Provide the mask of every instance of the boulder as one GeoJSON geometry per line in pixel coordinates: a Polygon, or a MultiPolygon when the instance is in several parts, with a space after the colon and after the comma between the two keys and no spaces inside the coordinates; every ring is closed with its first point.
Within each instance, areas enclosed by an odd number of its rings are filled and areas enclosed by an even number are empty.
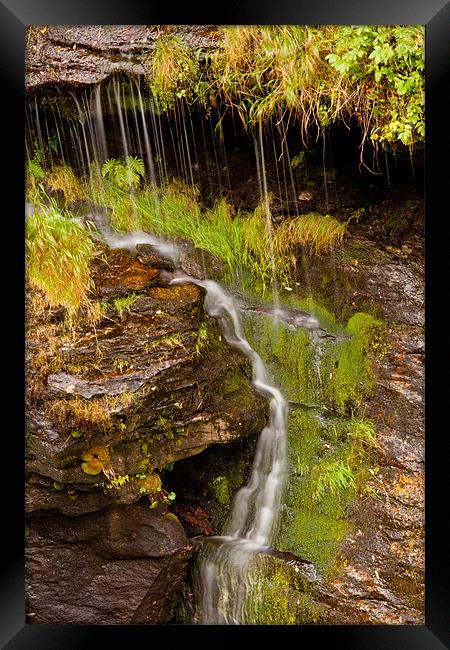
{"type": "Polygon", "coordinates": [[[184,581],[188,560],[192,551],[182,527],[174,515],[162,509],[151,510],[137,505],[121,508],[109,508],[102,511],[75,517],[46,513],[34,518],[29,527],[26,552],[27,574],[27,619],[29,623],[70,624],[151,624],[165,622],[172,617],[174,596],[184,581]]]}

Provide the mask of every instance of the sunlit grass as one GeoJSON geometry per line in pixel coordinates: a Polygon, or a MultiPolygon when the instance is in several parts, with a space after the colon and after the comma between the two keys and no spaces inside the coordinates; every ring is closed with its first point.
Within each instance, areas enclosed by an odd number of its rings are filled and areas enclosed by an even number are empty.
{"type": "Polygon", "coordinates": [[[66,205],[85,198],[82,185],[70,166],[62,164],[60,165],[54,165],[46,176],[45,180],[50,189],[54,191],[61,191],[64,195],[66,205]]]}
{"type": "Polygon", "coordinates": [[[314,213],[310,213],[291,219],[286,219],[281,223],[277,229],[274,241],[274,245],[278,253],[285,255],[292,251],[293,247],[304,246],[312,252],[319,253],[328,251],[335,246],[341,244],[346,233],[347,227],[347,223],[342,223],[338,221],[333,217],[329,215],[322,215],[314,213]]]}
{"type": "Polygon", "coordinates": [[[26,272],[28,281],[36,287],[44,291],[51,307],[63,306],[67,309],[69,316],[73,316],[81,306],[89,303],[89,294],[91,283],[89,264],[95,252],[95,248],[88,229],[84,224],[75,221],[57,209],[53,203],[48,206],[41,205],[26,221],[26,272]]]}
{"type": "Polygon", "coordinates": [[[202,208],[198,202],[195,190],[178,180],[174,180],[164,189],[150,185],[129,193],[106,179],[102,181],[95,169],[91,179],[86,185],[86,191],[93,202],[109,209],[111,216],[111,226],[120,233],[142,230],[161,236],[188,239],[198,248],[209,252],[225,262],[229,272],[239,268],[246,268],[266,287],[270,287],[274,265],[278,279],[287,283],[291,271],[295,266],[299,248],[303,247],[317,253],[329,251],[333,246],[341,244],[348,224],[339,222],[331,216],[312,213],[293,218],[287,218],[279,225],[275,227],[266,206],[260,205],[251,213],[235,212],[225,198],[219,200],[210,208],[202,208]]]}

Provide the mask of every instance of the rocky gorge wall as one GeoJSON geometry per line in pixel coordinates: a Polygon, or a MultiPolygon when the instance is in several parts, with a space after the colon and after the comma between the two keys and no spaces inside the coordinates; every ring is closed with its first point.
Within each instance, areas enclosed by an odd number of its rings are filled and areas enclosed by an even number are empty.
{"type": "Polygon", "coordinates": [[[176,516],[170,512],[164,488],[164,470],[175,461],[196,454],[215,443],[225,443],[260,431],[265,420],[266,404],[251,388],[246,359],[223,343],[215,323],[204,319],[202,291],[192,285],[168,287],[162,279],[155,255],[145,256],[145,248],[138,257],[124,250],[107,252],[95,262],[92,272],[95,284],[93,297],[102,308],[97,324],[84,323],[67,336],[58,311],[38,310],[39,295],[29,294],[27,325],[27,429],[26,433],[27,591],[27,615],[30,623],[161,623],[171,618],[174,595],[183,583],[192,547],[176,516]]]}

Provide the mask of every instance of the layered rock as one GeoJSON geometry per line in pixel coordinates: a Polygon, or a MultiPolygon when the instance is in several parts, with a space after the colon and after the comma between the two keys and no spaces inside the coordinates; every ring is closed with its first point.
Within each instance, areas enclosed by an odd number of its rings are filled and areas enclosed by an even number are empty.
{"type": "Polygon", "coordinates": [[[79,323],[75,332],[65,335],[58,312],[30,310],[28,317],[27,358],[28,395],[26,508],[29,518],[27,589],[30,622],[65,623],[155,623],[170,619],[172,598],[184,577],[190,546],[181,524],[169,511],[159,477],[163,468],[180,459],[199,453],[211,444],[227,442],[259,431],[265,422],[266,404],[251,388],[249,367],[244,357],[225,344],[214,322],[203,315],[203,292],[194,285],[166,286],[158,269],[126,251],[117,250],[97,259],[92,270],[98,322],[79,323]],[[76,598],[87,607],[76,610],[76,598]],[[113,601],[125,589],[124,598],[113,601]]]}
{"type": "Polygon", "coordinates": [[[125,73],[133,75],[149,75],[151,68],[151,55],[156,45],[156,40],[163,34],[179,39],[191,49],[209,49],[217,46],[220,40],[220,28],[215,25],[182,25],[178,26],[154,25],[83,25],[59,26],[44,25],[28,27],[26,49],[26,91],[33,92],[48,84],[66,84],[74,86],[84,86],[98,83],[114,73],[125,73]]]}

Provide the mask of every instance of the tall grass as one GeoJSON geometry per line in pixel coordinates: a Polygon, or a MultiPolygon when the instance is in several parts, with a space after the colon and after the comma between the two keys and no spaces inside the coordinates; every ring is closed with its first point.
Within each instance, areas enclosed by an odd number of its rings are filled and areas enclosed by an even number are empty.
{"type": "MultiPolygon", "coordinates": [[[[236,213],[225,198],[220,199],[210,208],[202,208],[197,201],[195,190],[180,181],[174,180],[164,189],[149,185],[132,193],[126,192],[106,179],[102,183],[96,175],[85,191],[91,194],[91,200],[111,211],[111,224],[117,231],[128,232],[141,229],[161,236],[188,239],[198,248],[209,252],[225,262],[229,271],[239,268],[247,268],[265,287],[269,287],[272,279],[272,258],[265,206],[260,205],[251,213],[236,213]]],[[[273,230],[273,249],[276,272],[281,280],[287,282],[292,269],[295,265],[299,248],[304,247],[317,253],[324,252],[341,243],[346,231],[347,223],[340,223],[332,217],[313,213],[286,220],[273,230]]]]}
{"type": "MultiPolygon", "coordinates": [[[[91,167],[89,176],[81,181],[75,177],[70,167],[52,169],[44,182],[53,187],[62,189],[67,200],[82,196],[93,203],[108,209],[112,228],[120,232],[146,231],[157,235],[190,240],[197,248],[207,251],[225,262],[228,272],[245,267],[266,289],[271,285],[273,262],[280,280],[288,283],[290,272],[295,265],[300,246],[320,254],[341,243],[347,226],[328,215],[324,216],[313,213],[285,220],[268,233],[266,206],[260,205],[252,213],[235,212],[231,205],[223,197],[210,208],[202,208],[197,200],[196,190],[175,179],[164,189],[151,185],[139,186],[144,173],[143,162],[133,158],[133,168],[126,162],[110,160],[101,167],[95,164],[91,167]]],[[[38,210],[27,224],[32,269],[31,278],[45,290],[53,304],[63,304],[71,309],[85,302],[86,264],[91,254],[91,241],[85,228],[69,219],[66,212],[60,213],[47,195],[46,202],[38,201],[38,210]],[[62,258],[59,263],[72,278],[69,283],[63,283],[68,293],[51,280],[51,268],[56,272],[58,255],[62,258]]]]}
{"type": "Polygon", "coordinates": [[[45,180],[50,189],[54,191],[60,191],[63,193],[66,204],[69,204],[79,200],[83,199],[83,190],[82,185],[70,166],[61,164],[62,165],[54,165],[46,176],[45,180]]]}
{"type": "Polygon", "coordinates": [[[211,84],[226,105],[234,107],[238,112],[244,124],[250,126],[274,117],[278,118],[293,113],[299,118],[302,136],[305,141],[312,125],[319,129],[343,113],[355,91],[350,85],[342,80],[337,72],[327,62],[325,56],[329,53],[336,38],[336,27],[286,26],[240,26],[225,28],[223,46],[212,54],[210,72],[211,84]]]}
{"type": "Polygon", "coordinates": [[[73,221],[66,213],[59,211],[53,202],[48,206],[41,205],[39,209],[26,218],[26,275],[30,283],[43,291],[52,307],[66,307],[69,316],[73,317],[81,306],[89,305],[89,294],[91,283],[89,264],[95,252],[95,248],[88,229],[81,223],[73,221]]]}

